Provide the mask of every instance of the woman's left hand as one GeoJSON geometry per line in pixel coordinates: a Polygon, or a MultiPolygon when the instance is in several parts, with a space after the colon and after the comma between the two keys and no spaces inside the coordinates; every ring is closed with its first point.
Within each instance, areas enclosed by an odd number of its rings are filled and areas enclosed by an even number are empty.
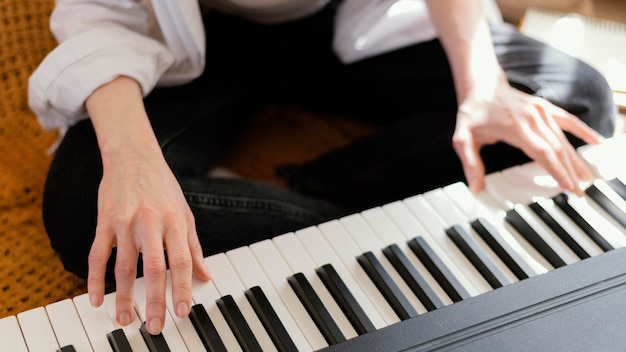
{"type": "Polygon", "coordinates": [[[483,146],[499,142],[503,142],[519,149],[546,169],[563,188],[580,195],[583,193],[579,183],[592,177],[592,173],[588,165],[569,142],[563,131],[569,132],[587,143],[600,143],[604,138],[575,116],[544,99],[527,94],[511,87],[506,79],[500,78],[489,90],[471,90],[460,103],[457,115],[457,122],[453,138],[454,149],[460,158],[469,187],[474,191],[479,191],[484,187],[485,167],[479,151],[483,146]]]}

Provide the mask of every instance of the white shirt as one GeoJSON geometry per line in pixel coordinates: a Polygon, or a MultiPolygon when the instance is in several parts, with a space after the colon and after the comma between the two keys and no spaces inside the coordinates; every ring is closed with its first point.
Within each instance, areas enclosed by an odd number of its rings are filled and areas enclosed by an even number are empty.
{"type": "MultiPolygon", "coordinates": [[[[43,128],[48,130],[66,128],[87,117],[84,102],[95,89],[121,75],[132,77],[140,84],[144,97],[156,86],[171,86],[189,82],[203,73],[205,59],[205,40],[198,0],[57,0],[51,19],[51,30],[59,44],[41,63],[29,79],[29,104],[43,128]]],[[[337,16],[337,25],[334,45],[337,53],[345,62],[350,62],[404,45],[432,38],[436,35],[427,15],[423,0],[345,0],[337,16]],[[374,12],[364,7],[375,6],[374,12]]],[[[210,6],[261,22],[275,23],[305,16],[321,8],[329,0],[200,0],[210,6]]],[[[495,0],[484,0],[491,3],[495,0]]]]}

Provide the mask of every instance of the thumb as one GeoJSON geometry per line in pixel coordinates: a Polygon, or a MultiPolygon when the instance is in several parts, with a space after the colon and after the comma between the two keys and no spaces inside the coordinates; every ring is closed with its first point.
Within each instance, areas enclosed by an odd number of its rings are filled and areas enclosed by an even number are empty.
{"type": "Polygon", "coordinates": [[[466,180],[469,187],[473,192],[477,192],[483,189],[484,185],[485,171],[485,167],[482,159],[480,155],[480,146],[475,143],[470,133],[463,137],[454,136],[453,140],[453,144],[455,151],[460,159],[466,180]]]}

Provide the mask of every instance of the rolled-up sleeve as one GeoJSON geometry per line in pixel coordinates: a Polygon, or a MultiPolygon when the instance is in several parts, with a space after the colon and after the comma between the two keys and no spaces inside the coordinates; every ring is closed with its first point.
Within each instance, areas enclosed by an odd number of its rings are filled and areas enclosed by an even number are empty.
{"type": "Polygon", "coordinates": [[[128,76],[138,81],[145,95],[151,91],[164,73],[175,62],[175,57],[162,40],[150,8],[144,3],[133,0],[58,0],[51,19],[51,29],[59,44],[53,51],[48,54],[29,79],[29,104],[43,128],[50,130],[69,126],[87,117],[84,104],[89,95],[100,86],[121,75],[128,76]]]}

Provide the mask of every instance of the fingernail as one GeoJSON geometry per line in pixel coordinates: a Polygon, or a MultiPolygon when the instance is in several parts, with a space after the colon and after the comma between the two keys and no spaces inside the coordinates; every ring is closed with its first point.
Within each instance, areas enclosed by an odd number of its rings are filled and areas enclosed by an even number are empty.
{"type": "Polygon", "coordinates": [[[160,333],[161,327],[162,324],[160,319],[158,318],[154,318],[150,320],[148,326],[148,330],[152,335],[156,335],[160,333]]]}
{"type": "Polygon", "coordinates": [[[189,307],[186,302],[182,302],[178,304],[176,308],[176,312],[177,316],[182,318],[187,316],[189,313],[189,307]]]}
{"type": "Polygon", "coordinates": [[[99,306],[99,297],[95,294],[90,294],[89,297],[90,304],[94,307],[95,307],[99,306]]]}
{"type": "Polygon", "coordinates": [[[130,324],[130,316],[127,312],[123,312],[118,315],[118,322],[123,326],[130,324]]]}

